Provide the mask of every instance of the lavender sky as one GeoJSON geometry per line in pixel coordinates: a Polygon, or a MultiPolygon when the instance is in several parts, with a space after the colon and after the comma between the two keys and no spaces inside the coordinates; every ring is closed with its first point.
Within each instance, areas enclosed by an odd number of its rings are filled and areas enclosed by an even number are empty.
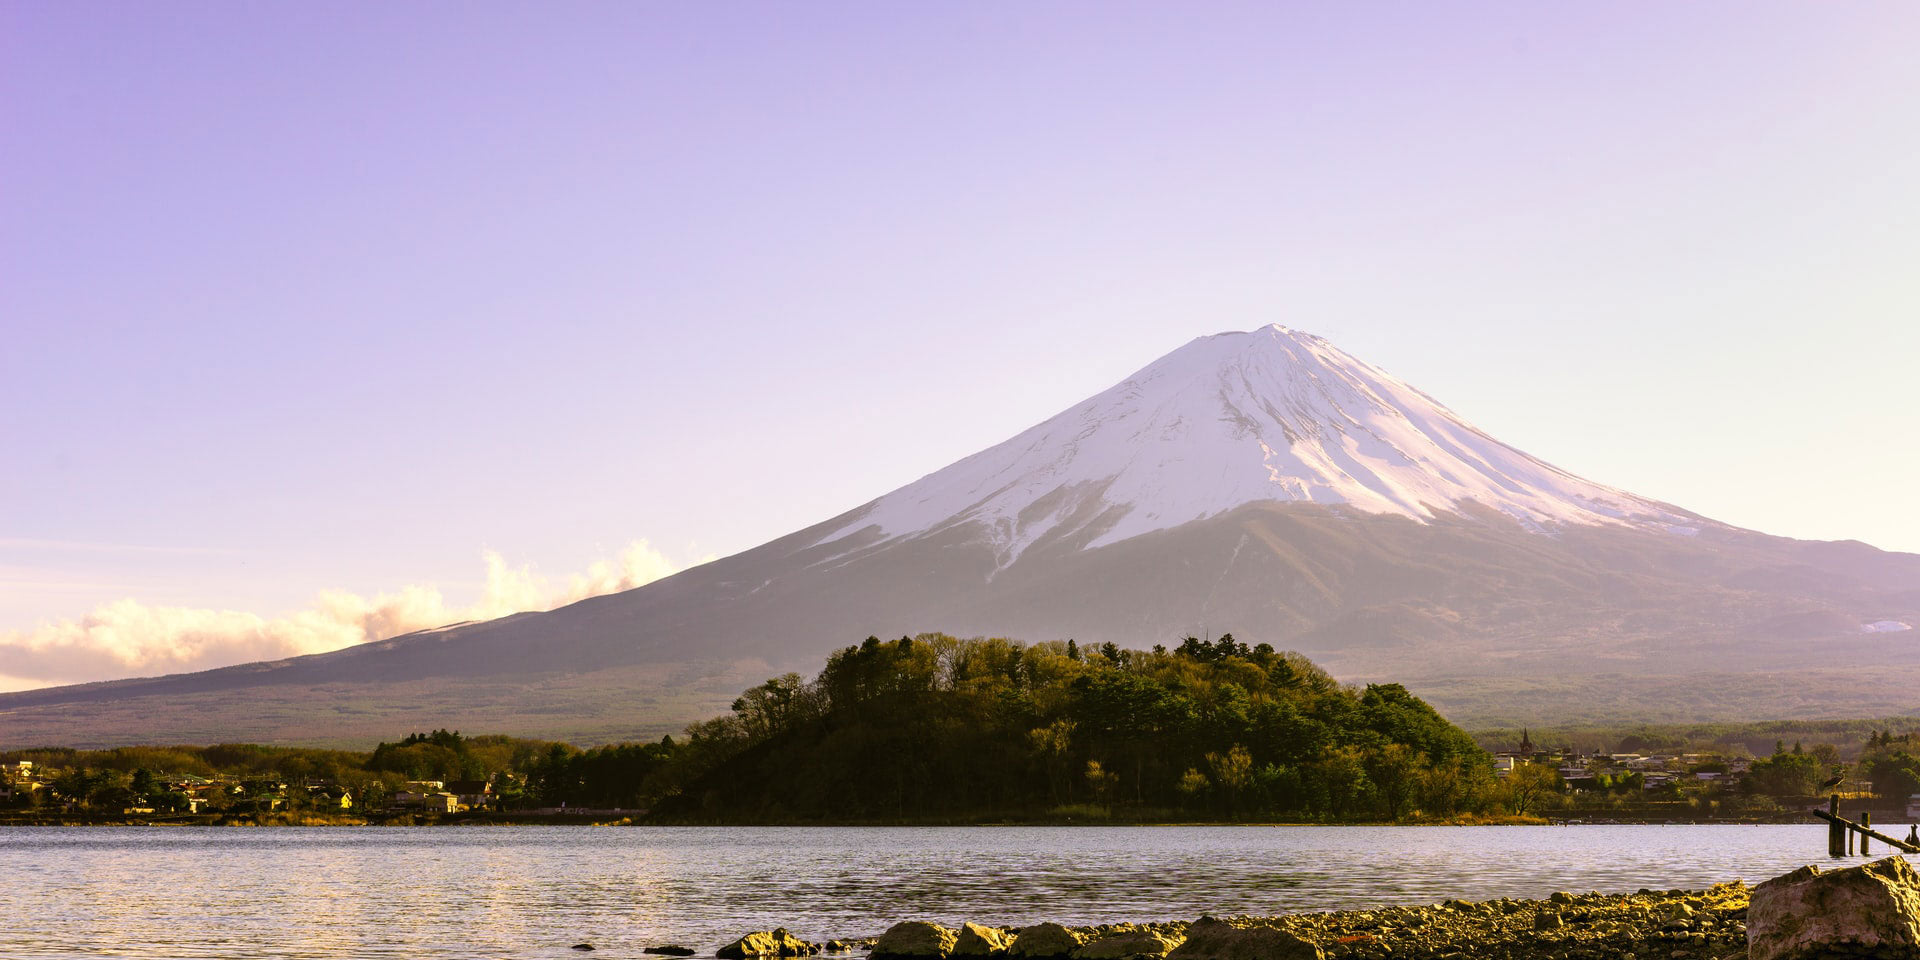
{"type": "Polygon", "coordinates": [[[1920,6],[1908,3],[1387,4],[1029,3],[344,4],[0,2],[0,687],[161,672],[320,648],[445,618],[491,615],[631,585],[827,518],[1027,427],[1198,335],[1277,321],[1315,332],[1420,387],[1503,440],[1587,477],[1767,532],[1920,550],[1915,362],[1920,340],[1920,6]]]}

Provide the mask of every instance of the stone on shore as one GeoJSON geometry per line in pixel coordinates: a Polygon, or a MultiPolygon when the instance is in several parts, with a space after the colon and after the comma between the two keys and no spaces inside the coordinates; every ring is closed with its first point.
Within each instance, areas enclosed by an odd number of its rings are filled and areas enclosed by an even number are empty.
{"type": "Polygon", "coordinates": [[[1008,952],[1016,960],[1065,960],[1085,943],[1084,936],[1058,923],[1044,922],[1021,929],[1008,952]]]}
{"type": "MultiPolygon", "coordinates": [[[[1556,899],[1463,902],[1264,917],[1204,918],[1196,922],[1112,923],[1073,928],[1047,922],[1005,932],[982,926],[967,939],[991,940],[990,933],[1015,934],[1005,956],[960,956],[959,940],[970,933],[922,923],[901,924],[889,932],[885,946],[873,939],[841,941],[844,946],[871,947],[878,960],[1582,960],[1746,960],[1749,889],[1735,882],[1695,891],[1645,891],[1634,894],[1567,893],[1556,899]]],[[[1920,955],[1892,947],[1879,960],[1920,955]]]]}
{"type": "Polygon", "coordinates": [[[1852,957],[1920,957],[1920,875],[1899,855],[1858,866],[1824,872],[1812,864],[1760,884],[1753,889],[1747,919],[1750,960],[1810,960],[1852,957]]]}
{"type": "Polygon", "coordinates": [[[875,944],[870,955],[870,960],[943,960],[952,954],[958,938],[956,931],[937,924],[919,921],[906,921],[889,928],[875,944]]]}
{"type": "Polygon", "coordinates": [[[1073,960],[1123,960],[1136,957],[1163,957],[1180,945],[1181,939],[1150,930],[1137,930],[1110,934],[1088,942],[1072,953],[1073,960]]]}
{"type": "Polygon", "coordinates": [[[1209,916],[1200,918],[1188,927],[1185,940],[1168,955],[1169,960],[1322,960],[1322,951],[1311,942],[1270,925],[1253,923],[1243,926],[1209,916]]]}
{"type": "Polygon", "coordinates": [[[679,957],[693,956],[696,952],[693,948],[677,945],[660,945],[643,948],[642,952],[646,954],[679,957]]]}
{"type": "Polygon", "coordinates": [[[984,926],[969,922],[963,924],[951,953],[955,958],[992,958],[1005,956],[1016,938],[1001,928],[984,926]]]}
{"type": "Polygon", "coordinates": [[[748,958],[806,956],[818,953],[821,946],[793,936],[784,927],[771,931],[763,931],[746,934],[732,943],[720,948],[715,955],[723,960],[744,960],[748,958]]]}

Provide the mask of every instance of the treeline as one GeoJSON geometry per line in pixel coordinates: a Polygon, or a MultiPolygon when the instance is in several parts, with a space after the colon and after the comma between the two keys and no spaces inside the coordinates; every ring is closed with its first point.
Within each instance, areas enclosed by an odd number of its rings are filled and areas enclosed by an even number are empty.
{"type": "Polygon", "coordinates": [[[1867,739],[1880,731],[1920,725],[1920,715],[1869,719],[1833,719],[1671,724],[1615,724],[1479,729],[1472,731],[1475,741],[1490,750],[1512,750],[1526,735],[1536,743],[1564,745],[1584,751],[1631,753],[1666,752],[1709,752],[1729,756],[1768,756],[1776,743],[1834,744],[1842,760],[1858,759],[1867,739]]]}
{"type": "Polygon", "coordinates": [[[1525,809],[1545,787],[1496,782],[1488,753],[1399,684],[1344,687],[1303,657],[1223,638],[1143,651],[1062,643],[1036,644],[929,634],[886,642],[875,638],[834,653],[815,680],[789,674],[755,687],[736,701],[731,714],[693,727],[681,751],[697,754],[659,810],[664,817],[691,820],[870,820],[1062,814],[1218,819],[1289,818],[1400,818],[1417,811],[1436,816],[1525,809]]]}
{"type": "MultiPolygon", "coordinates": [[[[9,750],[0,805],[178,811],[189,798],[212,812],[314,809],[374,813],[414,781],[486,782],[488,808],[509,811],[558,807],[643,809],[668,822],[965,820],[994,818],[1275,819],[1351,820],[1539,813],[1571,803],[1631,804],[1679,798],[1736,803],[1813,795],[1837,775],[1892,799],[1920,792],[1920,735],[1868,727],[1854,765],[1834,745],[1776,742],[1737,782],[1709,778],[1731,768],[1721,756],[1651,774],[1553,753],[1496,778],[1488,752],[1397,683],[1344,687],[1300,655],[1224,637],[1140,650],[926,634],[889,641],[872,638],[834,653],[815,678],[784,674],[743,692],[726,715],[689,726],[682,737],[582,749],[563,743],[439,730],[414,734],[366,752],[252,745],[9,750]],[[1568,793],[1556,765],[1591,763],[1576,795],[1568,793]],[[18,761],[32,761],[32,783],[23,783],[18,761]]],[[[1613,743],[1621,751],[1686,742],[1732,730],[1657,731],[1642,728],[1613,743]]]]}
{"type": "Polygon", "coordinates": [[[1817,744],[1808,749],[1797,741],[1789,748],[1784,740],[1775,741],[1771,754],[1754,762],[1743,786],[1748,794],[1765,796],[1811,798],[1826,790],[1842,789],[1851,792],[1865,786],[1879,797],[1900,801],[1920,792],[1920,733],[1895,734],[1889,730],[1869,730],[1860,748],[1856,763],[1844,763],[1840,749],[1833,744],[1817,744]]]}

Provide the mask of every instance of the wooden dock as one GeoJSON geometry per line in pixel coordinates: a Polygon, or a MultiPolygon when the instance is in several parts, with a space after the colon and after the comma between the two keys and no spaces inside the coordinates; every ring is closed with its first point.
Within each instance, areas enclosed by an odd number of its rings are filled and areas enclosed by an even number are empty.
{"type": "Polygon", "coordinates": [[[1855,835],[1858,834],[1859,856],[1870,856],[1870,840],[1877,840],[1900,852],[1909,853],[1920,853],[1920,845],[1914,845],[1871,829],[1871,814],[1863,814],[1860,823],[1839,816],[1839,795],[1830,796],[1828,811],[1816,809],[1809,811],[1812,815],[1828,822],[1828,852],[1831,857],[1854,856],[1855,835]]]}

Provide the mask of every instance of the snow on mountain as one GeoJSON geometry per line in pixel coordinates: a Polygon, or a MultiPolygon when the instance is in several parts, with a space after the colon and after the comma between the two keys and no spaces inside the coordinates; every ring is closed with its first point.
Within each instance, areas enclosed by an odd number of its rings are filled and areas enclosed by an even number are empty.
{"type": "Polygon", "coordinates": [[[883,539],[913,537],[975,523],[1004,566],[1037,541],[1087,532],[1087,549],[1217,515],[1252,501],[1299,501],[1427,521],[1442,512],[1459,513],[1469,501],[1501,512],[1542,533],[1556,524],[1631,524],[1691,536],[1700,521],[1657,503],[1574,476],[1493,439],[1413,387],[1312,335],[1276,325],[1196,339],[1092,398],[1016,436],[871,502],[822,543],[877,526],[883,539]]]}

